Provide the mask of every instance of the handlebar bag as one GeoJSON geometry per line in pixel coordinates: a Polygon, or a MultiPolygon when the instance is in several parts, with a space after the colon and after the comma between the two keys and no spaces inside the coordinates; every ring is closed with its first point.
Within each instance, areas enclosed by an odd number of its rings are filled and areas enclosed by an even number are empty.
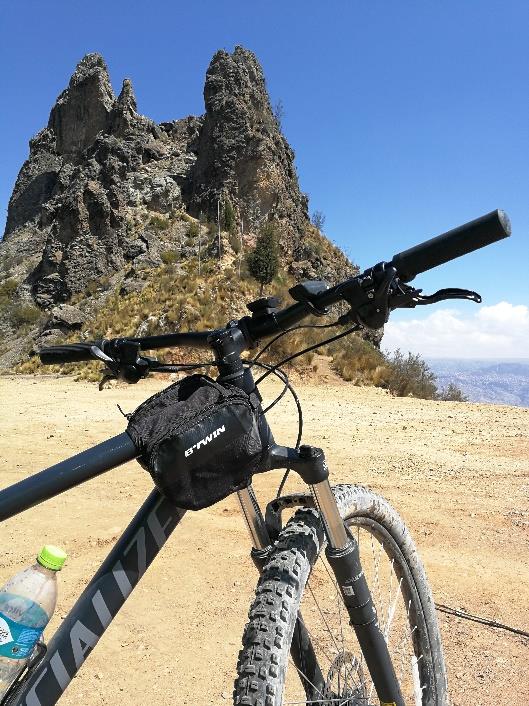
{"type": "Polygon", "coordinates": [[[141,454],[139,461],[150,473],[158,489],[177,506],[189,510],[198,510],[212,505],[235,491],[248,486],[254,473],[258,471],[264,453],[263,444],[259,431],[260,404],[257,394],[249,394],[239,388],[229,385],[222,385],[203,375],[190,375],[153,396],[140,405],[130,417],[127,431],[141,454]]]}

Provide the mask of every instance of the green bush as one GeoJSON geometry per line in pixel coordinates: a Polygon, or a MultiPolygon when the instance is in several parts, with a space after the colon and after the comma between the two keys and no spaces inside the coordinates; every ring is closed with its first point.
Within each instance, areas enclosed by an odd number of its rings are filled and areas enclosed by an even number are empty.
{"type": "Polygon", "coordinates": [[[389,369],[386,381],[387,387],[392,394],[399,397],[410,396],[426,399],[437,399],[437,387],[435,381],[435,375],[424,360],[417,354],[413,354],[410,352],[405,357],[400,350],[396,350],[387,360],[389,369]]]}
{"type": "Polygon", "coordinates": [[[30,325],[36,323],[40,318],[42,314],[41,310],[34,305],[27,303],[13,306],[10,313],[11,321],[14,327],[19,328],[25,325],[30,325]]]}
{"type": "Polygon", "coordinates": [[[278,272],[279,264],[279,253],[277,229],[275,224],[271,222],[267,222],[262,228],[257,240],[254,250],[249,253],[247,257],[248,268],[252,277],[260,283],[260,296],[262,296],[264,285],[271,283],[278,272]]]}
{"type": "Polygon", "coordinates": [[[447,387],[441,390],[438,395],[438,399],[445,401],[453,401],[464,402],[469,400],[463,393],[461,389],[457,387],[454,383],[450,383],[447,387]]]}
{"type": "Polygon", "coordinates": [[[191,221],[188,226],[187,233],[188,238],[194,238],[198,237],[200,230],[199,222],[197,221],[191,221]]]}
{"type": "Polygon", "coordinates": [[[236,214],[234,209],[229,200],[224,202],[223,211],[223,229],[233,235],[236,231],[237,227],[236,218],[236,214]]]}
{"type": "Polygon", "coordinates": [[[240,236],[236,233],[232,233],[234,234],[230,234],[229,239],[230,245],[233,250],[238,255],[241,251],[241,241],[240,236]]]}
{"type": "Polygon", "coordinates": [[[152,214],[149,220],[149,224],[156,230],[161,231],[165,230],[169,228],[170,223],[169,219],[161,215],[157,214],[152,214]]]}
{"type": "Polygon", "coordinates": [[[333,367],[345,380],[352,381],[358,384],[372,384],[380,386],[385,384],[388,370],[384,356],[373,344],[357,335],[352,335],[344,339],[341,339],[329,345],[328,352],[333,356],[333,367]]]}
{"type": "Polygon", "coordinates": [[[4,281],[0,286],[0,301],[9,301],[18,287],[18,283],[15,279],[11,278],[4,281]]]}
{"type": "Polygon", "coordinates": [[[166,265],[175,264],[178,260],[178,254],[176,250],[169,250],[161,253],[161,258],[162,262],[166,265]]]}

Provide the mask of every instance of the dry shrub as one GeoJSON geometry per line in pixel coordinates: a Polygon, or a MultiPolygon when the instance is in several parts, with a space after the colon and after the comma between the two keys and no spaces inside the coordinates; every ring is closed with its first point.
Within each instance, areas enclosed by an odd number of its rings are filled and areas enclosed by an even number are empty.
{"type": "Polygon", "coordinates": [[[160,214],[154,213],[149,217],[149,223],[154,230],[161,231],[167,230],[170,226],[170,222],[168,218],[160,214]]]}
{"type": "Polygon", "coordinates": [[[377,379],[379,385],[384,379],[385,360],[383,354],[369,342],[352,333],[348,338],[337,341],[329,345],[329,351],[333,358],[333,368],[345,379],[359,385],[373,385],[377,379]]]}
{"type": "Polygon", "coordinates": [[[413,354],[409,352],[406,357],[400,350],[396,350],[387,360],[389,368],[389,374],[387,380],[387,386],[390,392],[396,396],[411,396],[426,399],[438,399],[438,394],[435,375],[430,369],[425,361],[417,354],[413,354]]]}

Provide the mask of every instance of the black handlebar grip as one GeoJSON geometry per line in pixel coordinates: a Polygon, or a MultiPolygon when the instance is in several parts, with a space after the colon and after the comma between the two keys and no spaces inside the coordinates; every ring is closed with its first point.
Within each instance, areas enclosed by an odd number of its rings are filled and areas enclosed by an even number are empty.
{"type": "Polygon", "coordinates": [[[396,268],[398,276],[404,281],[409,281],[420,273],[509,236],[511,232],[511,226],[507,214],[502,210],[496,210],[490,213],[395,255],[390,264],[396,268]]]}
{"type": "Polygon", "coordinates": [[[59,364],[90,361],[95,359],[90,353],[92,346],[97,344],[93,343],[81,343],[53,346],[42,348],[39,352],[39,356],[42,363],[46,365],[59,364]]]}

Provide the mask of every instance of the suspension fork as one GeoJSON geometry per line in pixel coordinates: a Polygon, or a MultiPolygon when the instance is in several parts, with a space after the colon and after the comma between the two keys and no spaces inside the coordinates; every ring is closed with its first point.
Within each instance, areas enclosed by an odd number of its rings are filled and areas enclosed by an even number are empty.
{"type": "MultiPolygon", "coordinates": [[[[240,354],[243,349],[240,329],[229,326],[227,330],[217,333],[210,342],[215,352],[216,362],[219,372],[219,382],[227,382],[243,389],[249,394],[255,393],[261,399],[253,379],[251,368],[244,369],[240,354]]],[[[300,613],[298,612],[291,649],[291,656],[300,674],[306,677],[304,685],[308,700],[311,700],[324,693],[325,682],[312,646],[311,640],[300,613]]],[[[245,519],[252,543],[252,558],[260,575],[273,547],[268,530],[251,485],[237,492],[242,512],[245,519]]],[[[276,446],[264,414],[259,416],[259,433],[265,444],[270,449],[281,448],[276,446]]],[[[268,468],[274,468],[272,454],[270,455],[268,468]]],[[[266,462],[262,470],[267,468],[266,462]]],[[[289,467],[284,465],[275,467],[289,467]]]]}
{"type": "MultiPolygon", "coordinates": [[[[325,679],[321,671],[312,643],[311,638],[299,611],[296,621],[291,647],[291,656],[301,678],[308,699],[316,699],[325,693],[325,679]]],[[[237,492],[239,502],[245,519],[252,543],[251,557],[260,575],[261,574],[273,548],[267,527],[256,499],[252,486],[246,488],[237,492]]]]}
{"type": "Polygon", "coordinates": [[[376,611],[366,579],[361,566],[358,544],[353,536],[346,529],[328,479],[329,474],[323,450],[310,446],[302,446],[297,450],[276,446],[270,452],[271,464],[272,468],[289,467],[296,471],[309,486],[317,509],[321,516],[328,543],[326,550],[327,559],[333,571],[352,626],[355,632],[373,682],[381,706],[404,706],[404,702],[386,642],[378,623],[376,611]]]}
{"type": "MultiPolygon", "coordinates": [[[[326,552],[327,558],[334,573],[353,628],[356,634],[379,699],[382,706],[405,706],[385,639],[379,627],[375,607],[361,566],[357,542],[346,530],[328,480],[329,474],[323,451],[315,447],[304,445],[297,450],[275,445],[265,417],[261,415],[259,422],[262,438],[268,438],[269,448],[268,468],[293,468],[309,486],[317,508],[321,515],[328,541],[326,552]]],[[[250,368],[244,371],[240,353],[241,349],[240,330],[232,327],[219,334],[210,342],[215,352],[220,381],[228,381],[250,393],[256,391],[250,368]]],[[[272,547],[268,531],[251,485],[245,489],[238,491],[238,497],[253,545],[252,558],[261,574],[272,547]]],[[[310,667],[314,669],[312,685],[323,684],[323,676],[317,662],[308,633],[299,612],[296,624],[295,640],[292,645],[291,654],[298,669],[307,667],[305,657],[310,652],[310,667]]]]}
{"type": "Polygon", "coordinates": [[[335,576],[339,589],[368,668],[381,706],[404,706],[404,702],[389,652],[387,643],[379,626],[376,610],[360,561],[358,542],[348,533],[342,520],[328,478],[310,486],[311,492],[323,522],[328,541],[326,556],[335,576]]]}

